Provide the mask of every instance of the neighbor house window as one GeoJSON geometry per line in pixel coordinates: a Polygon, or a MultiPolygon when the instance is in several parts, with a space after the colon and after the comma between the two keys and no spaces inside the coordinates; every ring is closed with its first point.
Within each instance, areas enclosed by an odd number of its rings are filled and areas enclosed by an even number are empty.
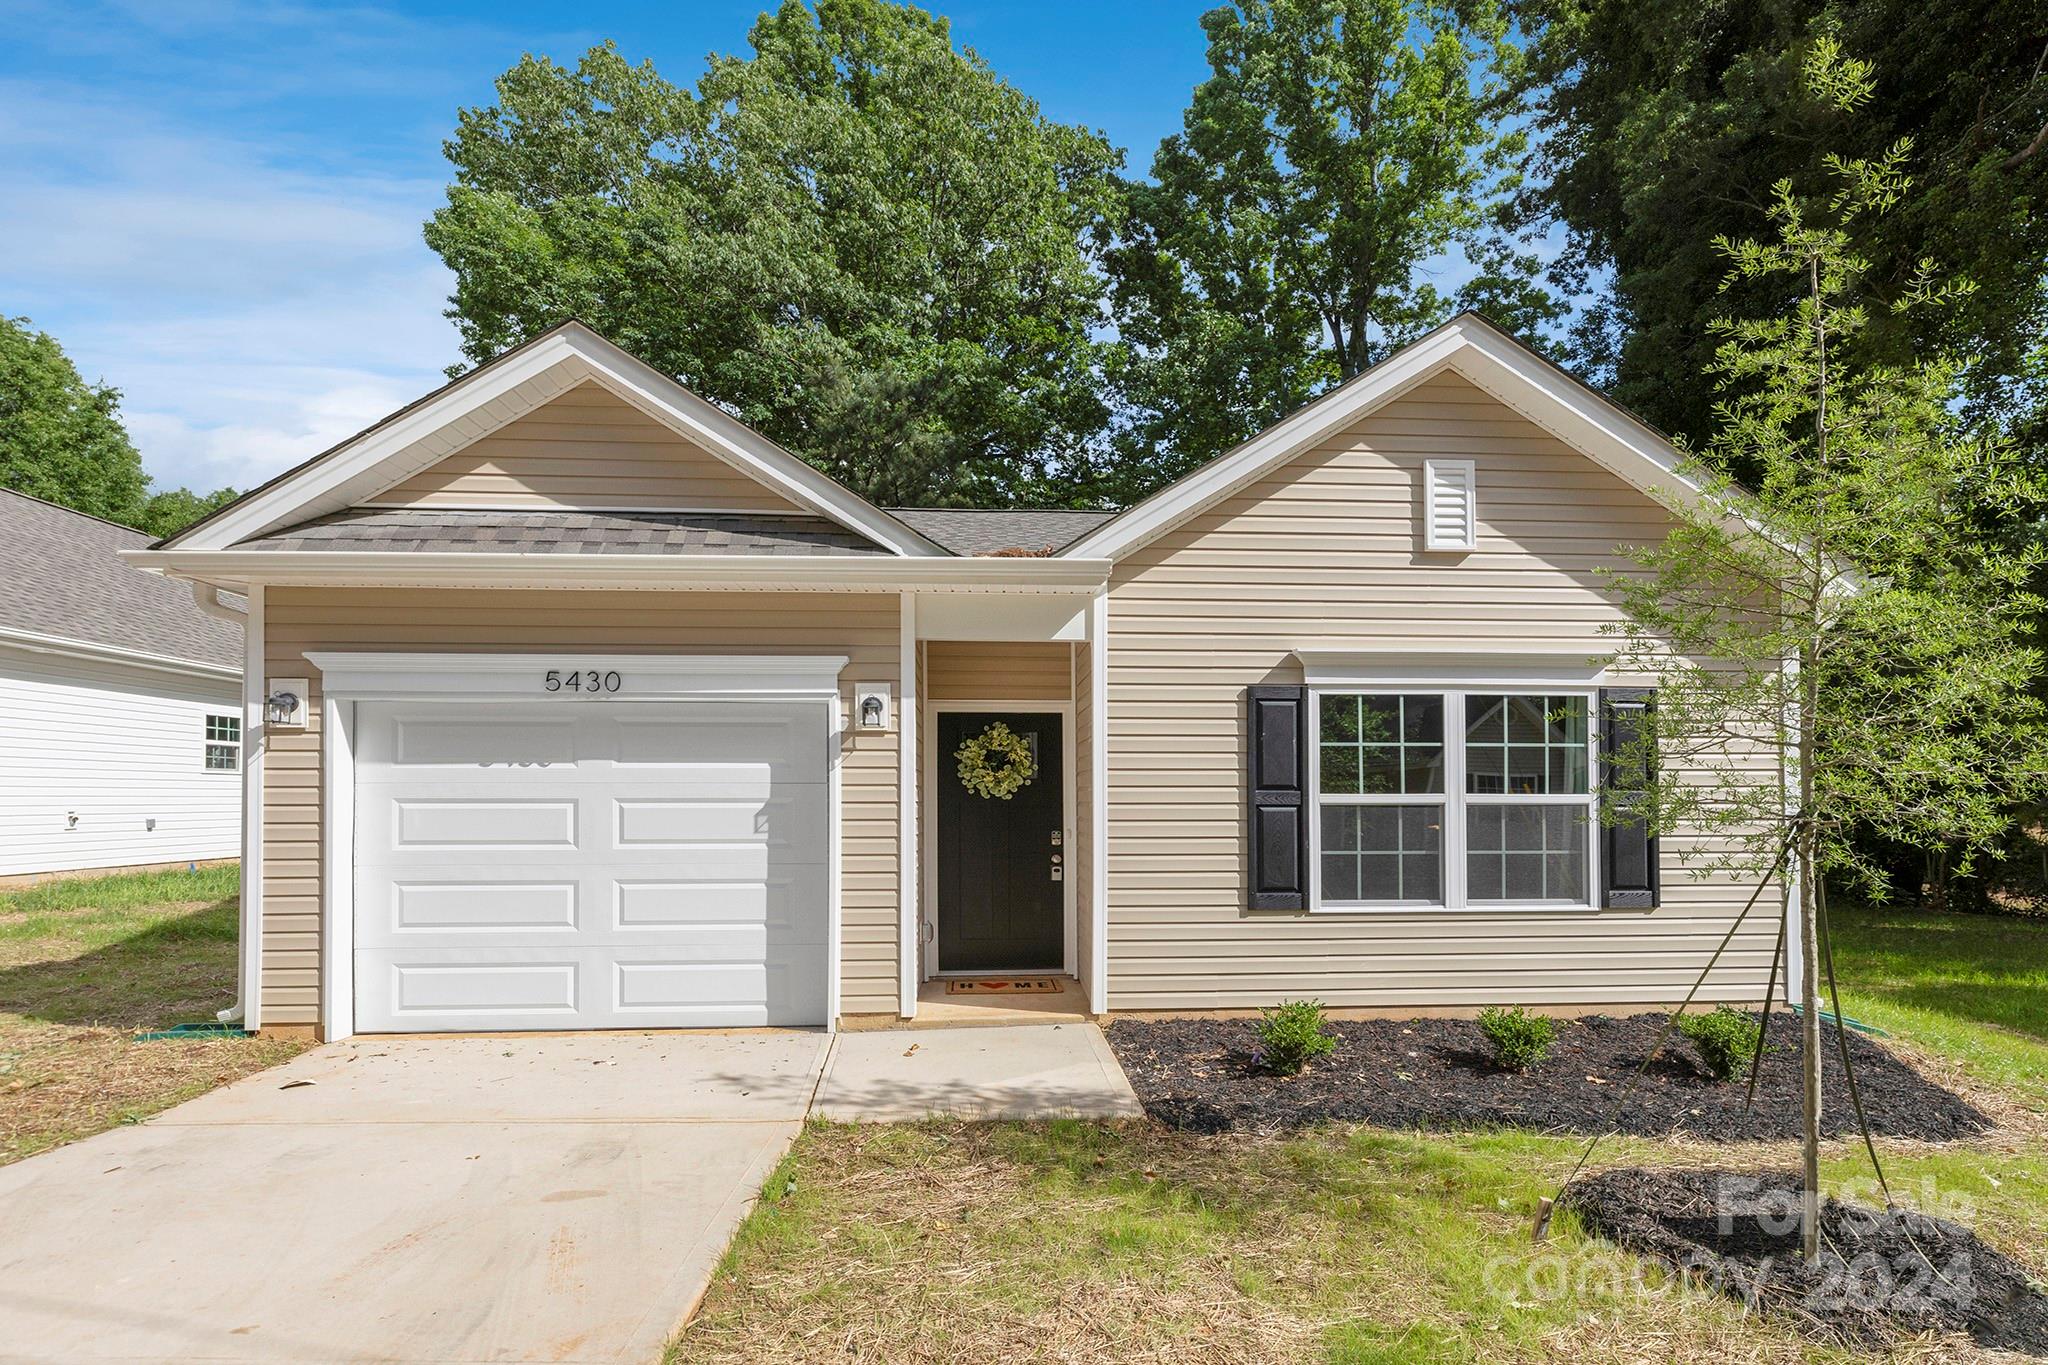
{"type": "Polygon", "coordinates": [[[1584,907],[1592,905],[1593,795],[1589,692],[1323,691],[1317,693],[1314,832],[1317,908],[1444,906],[1453,908],[1584,907]]]}
{"type": "Polygon", "coordinates": [[[241,720],[235,715],[208,714],[205,720],[204,768],[214,771],[238,771],[240,766],[241,720]]]}

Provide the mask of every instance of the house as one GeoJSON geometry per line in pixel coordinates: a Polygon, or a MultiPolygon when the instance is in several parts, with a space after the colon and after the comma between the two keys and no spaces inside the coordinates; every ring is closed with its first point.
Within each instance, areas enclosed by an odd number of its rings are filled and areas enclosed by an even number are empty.
{"type": "MultiPolygon", "coordinates": [[[[1070,977],[1090,1013],[1248,1009],[1291,996],[1375,1010],[1467,1010],[1493,1002],[1607,1011],[1680,999],[1753,888],[1735,877],[1696,875],[1683,842],[1596,823],[1601,747],[1650,701],[1638,679],[1607,677],[1595,660],[1614,612],[1596,574],[1662,533],[1677,501],[1697,497],[1665,439],[1479,318],[1457,318],[1244,444],[1122,513],[879,509],[579,324],[555,327],[129,561],[248,598],[250,625],[253,789],[245,931],[252,1024],[321,1032],[863,1023],[930,1015],[938,978],[986,972],[1070,977]]],[[[1759,914],[1735,937],[1707,999],[1761,992],[1778,925],[1759,914]]]]}
{"type": "Polygon", "coordinates": [[[238,613],[205,614],[188,586],[128,566],[119,554],[149,545],[148,535],[22,494],[0,489],[0,751],[0,880],[26,880],[52,873],[157,866],[238,856],[242,801],[242,636],[238,613]]]}

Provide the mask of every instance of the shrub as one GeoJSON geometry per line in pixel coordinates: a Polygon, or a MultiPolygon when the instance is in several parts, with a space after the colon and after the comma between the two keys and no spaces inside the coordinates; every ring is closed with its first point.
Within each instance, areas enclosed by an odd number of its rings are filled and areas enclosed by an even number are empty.
{"type": "Polygon", "coordinates": [[[1745,1012],[1722,1005],[1710,1013],[1698,1015],[1680,1015],[1675,1026],[1692,1042],[1707,1070],[1717,1080],[1725,1082],[1735,1078],[1757,1054],[1762,1042],[1762,1030],[1757,1020],[1745,1012]]]}
{"type": "Polygon", "coordinates": [[[1533,1014],[1521,1007],[1502,1008],[1497,1006],[1483,1009],[1477,1019],[1478,1025],[1491,1043],[1497,1065],[1508,1071],[1522,1072],[1539,1062],[1548,1054],[1556,1035],[1556,1022],[1545,1016],[1533,1014]]]}
{"type": "Polygon", "coordinates": [[[1282,1075],[1298,1074],[1312,1059],[1331,1053],[1336,1047],[1336,1038],[1327,1030],[1321,1001],[1301,1000],[1263,1009],[1257,1031],[1261,1047],[1258,1061],[1267,1071],[1282,1075]]]}

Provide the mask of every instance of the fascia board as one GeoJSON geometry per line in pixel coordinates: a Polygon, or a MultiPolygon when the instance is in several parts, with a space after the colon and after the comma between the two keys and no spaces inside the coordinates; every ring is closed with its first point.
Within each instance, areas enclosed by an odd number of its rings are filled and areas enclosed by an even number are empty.
{"type": "Polygon", "coordinates": [[[1093,593],[1107,584],[1109,561],[1044,558],[879,557],[646,556],[445,552],[349,552],[170,549],[121,551],[121,558],[136,569],[224,585],[264,584],[296,586],[464,586],[521,588],[840,589],[1093,593]]]}

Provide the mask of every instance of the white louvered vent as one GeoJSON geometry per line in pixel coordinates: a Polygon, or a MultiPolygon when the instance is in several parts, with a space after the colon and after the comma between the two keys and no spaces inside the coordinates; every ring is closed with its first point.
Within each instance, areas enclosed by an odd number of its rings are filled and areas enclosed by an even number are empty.
{"type": "Polygon", "coordinates": [[[1466,551],[1476,549],[1476,464],[1469,460],[1432,460],[1425,461],[1425,548],[1429,550],[1466,551]]]}

